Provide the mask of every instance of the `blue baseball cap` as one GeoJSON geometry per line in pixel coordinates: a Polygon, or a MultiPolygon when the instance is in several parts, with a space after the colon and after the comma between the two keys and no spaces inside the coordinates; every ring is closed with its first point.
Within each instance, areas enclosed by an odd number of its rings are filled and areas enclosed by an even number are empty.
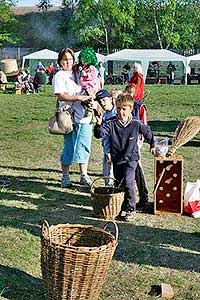
{"type": "Polygon", "coordinates": [[[104,89],[101,89],[103,90],[99,90],[96,94],[96,96],[95,100],[97,100],[97,101],[101,99],[106,97],[110,97],[110,95],[108,91],[104,89]]]}

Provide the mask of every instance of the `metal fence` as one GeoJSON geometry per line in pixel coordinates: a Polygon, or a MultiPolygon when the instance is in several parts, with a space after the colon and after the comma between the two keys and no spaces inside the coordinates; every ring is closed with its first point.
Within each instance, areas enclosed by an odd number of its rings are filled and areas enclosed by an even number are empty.
{"type": "Polygon", "coordinates": [[[190,49],[186,50],[178,49],[179,50],[175,49],[169,49],[169,50],[184,56],[190,56],[200,53],[200,49],[190,49]]]}
{"type": "Polygon", "coordinates": [[[28,54],[37,51],[34,49],[30,48],[14,47],[8,47],[4,48],[0,48],[0,60],[5,59],[13,58],[17,60],[19,64],[22,60],[23,56],[27,55],[28,54]]]}

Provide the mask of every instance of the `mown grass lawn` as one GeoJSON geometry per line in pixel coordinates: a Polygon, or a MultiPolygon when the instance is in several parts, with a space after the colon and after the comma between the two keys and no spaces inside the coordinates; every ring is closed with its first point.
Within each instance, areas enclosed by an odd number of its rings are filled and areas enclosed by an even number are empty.
{"type": "MultiPolygon", "coordinates": [[[[79,186],[78,166],[73,165],[71,178],[74,183],[74,187],[70,189],[60,189],[60,168],[59,157],[62,146],[62,137],[49,135],[47,131],[48,119],[53,112],[55,101],[51,91],[51,87],[47,86],[44,94],[16,96],[12,94],[0,94],[0,107],[1,111],[0,126],[0,231],[0,299],[22,300],[45,300],[40,267],[40,226],[45,218],[50,224],[69,223],[91,224],[97,226],[102,226],[106,221],[93,218],[89,189],[79,186]],[[6,187],[1,183],[9,183],[6,187]]],[[[156,216],[149,209],[148,213],[138,213],[135,221],[131,224],[119,223],[119,243],[100,296],[101,300],[129,300],[160,299],[155,289],[163,282],[171,284],[174,290],[176,300],[200,300],[200,221],[186,216],[170,215],[156,216]]],[[[200,86],[183,86],[149,85],[145,87],[151,91],[150,95],[146,100],[148,111],[149,123],[156,135],[168,136],[172,140],[173,133],[179,121],[189,116],[200,115],[200,86]]],[[[200,176],[200,135],[197,135],[193,140],[178,150],[177,154],[184,155],[184,187],[187,181],[196,181],[200,176]]],[[[101,174],[102,150],[100,140],[93,139],[91,158],[89,168],[89,173],[93,180],[101,174]]],[[[150,193],[151,202],[153,202],[154,168],[154,160],[148,151],[146,143],[143,148],[142,159],[150,193]]]]}

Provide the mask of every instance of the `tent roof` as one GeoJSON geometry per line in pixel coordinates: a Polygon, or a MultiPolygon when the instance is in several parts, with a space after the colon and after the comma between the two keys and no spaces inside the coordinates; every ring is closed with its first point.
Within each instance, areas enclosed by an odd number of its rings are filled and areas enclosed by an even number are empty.
{"type": "Polygon", "coordinates": [[[154,61],[185,61],[185,57],[176,53],[170,51],[165,49],[124,49],[119,51],[112,54],[106,56],[106,60],[124,60],[128,61],[135,60],[141,61],[139,60],[154,61]]]}
{"type": "Polygon", "coordinates": [[[44,50],[37,51],[33,53],[27,55],[23,57],[23,60],[28,59],[56,59],[56,61],[58,57],[58,53],[57,52],[46,49],[42,49],[44,50]]]}
{"type": "Polygon", "coordinates": [[[198,54],[197,54],[187,57],[187,59],[191,61],[192,60],[200,60],[200,53],[198,54]]]}
{"type": "Polygon", "coordinates": [[[199,68],[200,66],[200,54],[197,54],[187,57],[187,65],[192,68],[199,68]]]}
{"type": "MultiPolygon", "coordinates": [[[[105,58],[107,57],[101,54],[97,53],[96,54],[98,62],[100,61],[104,61],[108,59],[105,58]]],[[[77,62],[78,58],[80,51],[76,52],[75,53],[75,59],[77,62]]]]}
{"type": "Polygon", "coordinates": [[[200,54],[197,54],[187,57],[187,61],[188,65],[193,62],[193,66],[194,65],[194,61],[200,61],[200,54]]]}

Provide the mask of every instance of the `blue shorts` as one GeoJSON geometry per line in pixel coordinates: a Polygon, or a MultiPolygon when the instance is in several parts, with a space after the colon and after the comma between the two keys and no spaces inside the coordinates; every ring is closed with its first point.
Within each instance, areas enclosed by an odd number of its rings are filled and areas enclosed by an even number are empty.
{"type": "Polygon", "coordinates": [[[91,145],[92,133],[92,124],[75,124],[75,126],[74,130],[70,133],[64,136],[64,147],[62,151],[60,160],[62,165],[70,165],[75,162],[76,163],[86,163],[89,161],[91,145]]]}

